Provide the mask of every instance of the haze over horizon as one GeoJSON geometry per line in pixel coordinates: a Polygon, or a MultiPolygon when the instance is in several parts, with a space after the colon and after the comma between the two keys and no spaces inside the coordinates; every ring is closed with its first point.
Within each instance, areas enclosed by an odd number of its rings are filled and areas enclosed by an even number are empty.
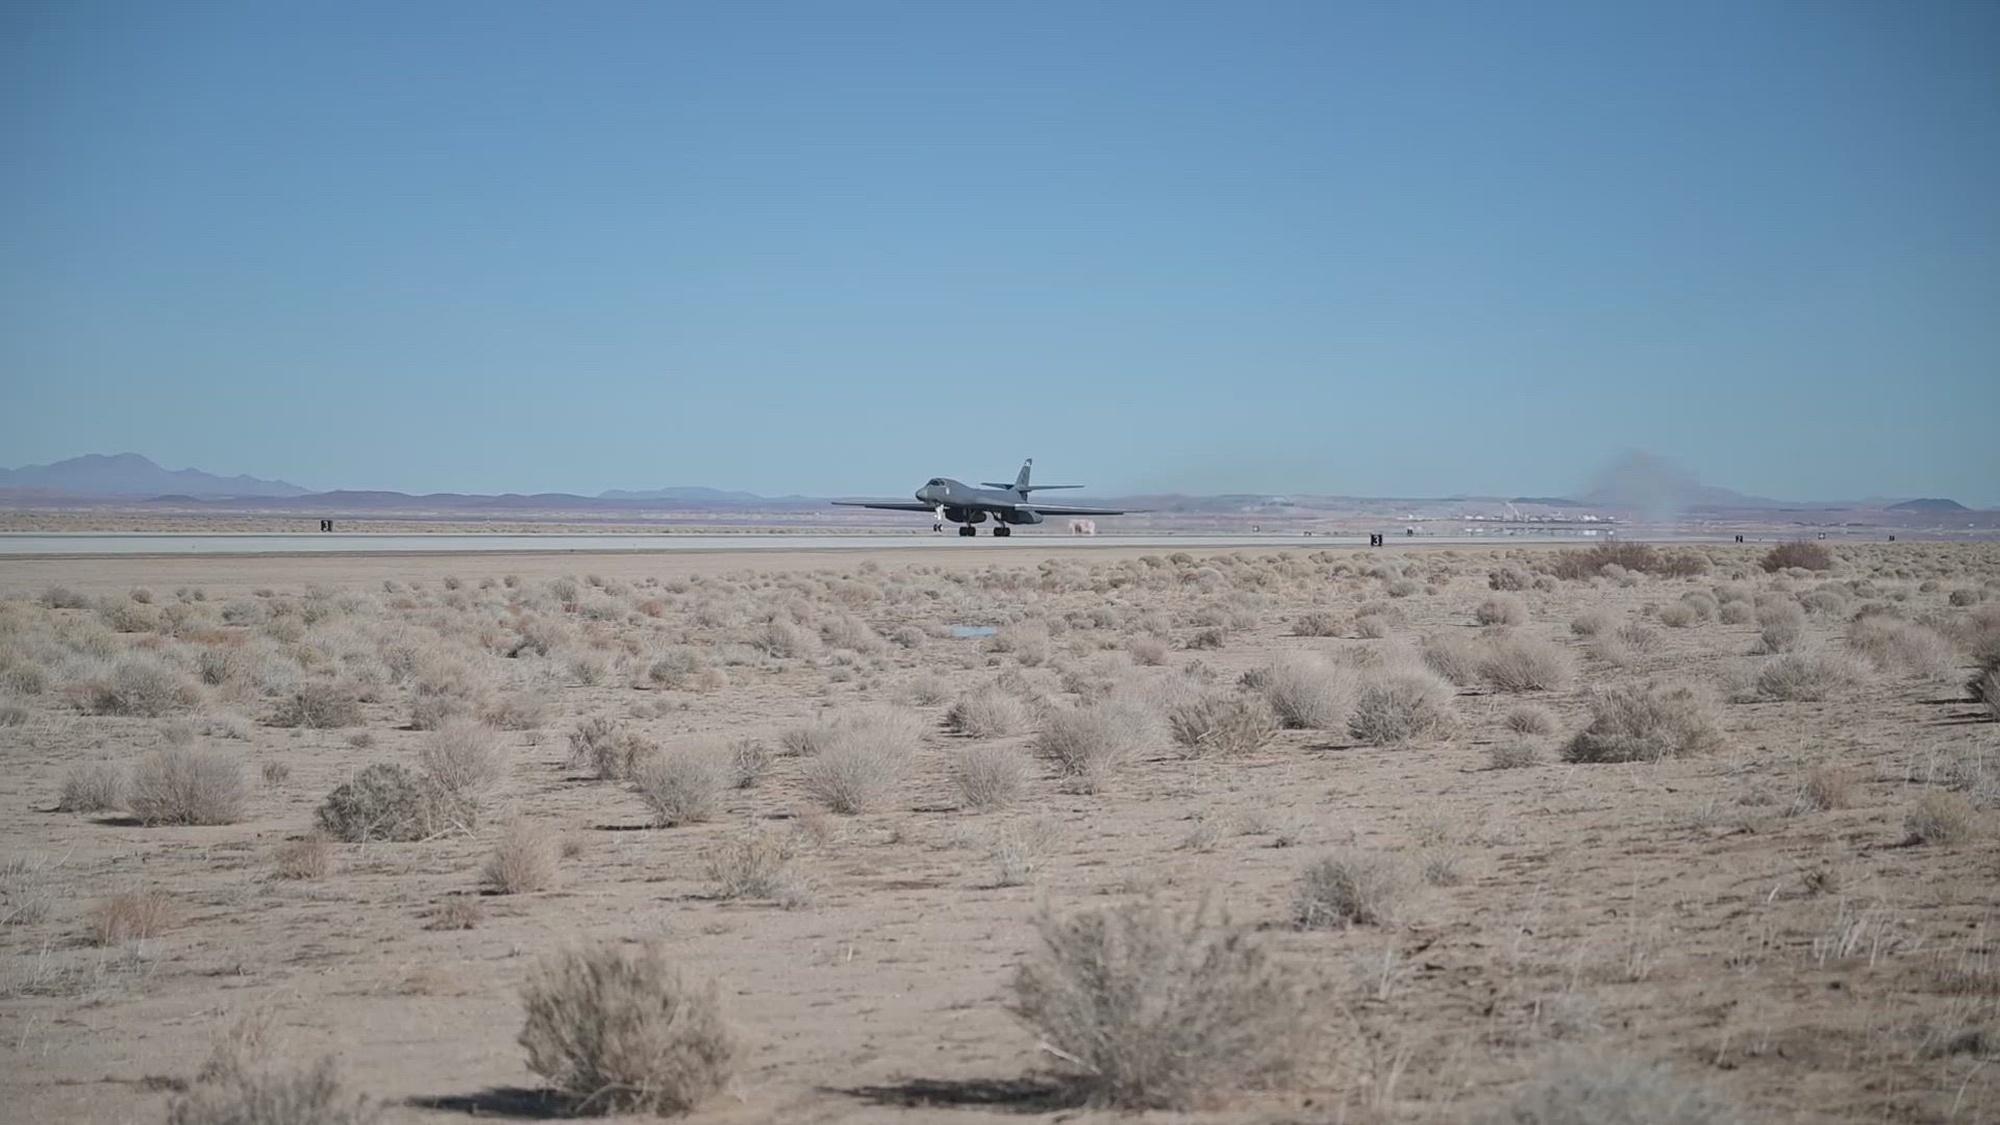
{"type": "Polygon", "coordinates": [[[1656,450],[1715,486],[1794,501],[1929,496],[2000,505],[2000,83],[2000,6],[1935,0],[1916,3],[1257,5],[656,6],[635,4],[19,5],[0,12],[0,239],[1,464],[134,450],[163,464],[333,488],[499,493],[702,486],[764,493],[899,494],[932,473],[995,480],[1032,455],[1040,473],[1100,492],[1574,495],[1624,449],[1656,450]]]}

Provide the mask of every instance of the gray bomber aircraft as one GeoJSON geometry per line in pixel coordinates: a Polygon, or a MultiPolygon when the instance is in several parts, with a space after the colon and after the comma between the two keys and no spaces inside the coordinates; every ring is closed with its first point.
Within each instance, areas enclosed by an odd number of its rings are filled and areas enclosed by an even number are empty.
{"type": "Polygon", "coordinates": [[[1033,501],[1030,494],[1040,490],[1077,488],[1081,485],[1031,485],[1032,458],[1025,461],[1012,485],[987,481],[976,487],[947,477],[933,478],[915,492],[915,501],[875,500],[833,500],[836,505],[934,514],[934,531],[941,531],[946,521],[961,524],[958,535],[976,536],[976,525],[991,516],[995,522],[994,537],[1010,537],[1012,525],[1042,524],[1045,516],[1103,516],[1128,514],[1127,510],[1048,504],[1033,501]]]}

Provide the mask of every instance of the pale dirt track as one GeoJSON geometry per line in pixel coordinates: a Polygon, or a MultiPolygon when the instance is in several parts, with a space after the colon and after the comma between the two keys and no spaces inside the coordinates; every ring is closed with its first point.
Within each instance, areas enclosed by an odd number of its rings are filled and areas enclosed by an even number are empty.
{"type": "Polygon", "coordinates": [[[1674,680],[1719,695],[1732,674],[1762,667],[1754,622],[1661,626],[1658,608],[1729,585],[1787,603],[1839,584],[1805,629],[1809,645],[1841,650],[1863,604],[1954,629],[2000,593],[2000,549],[1911,545],[1849,549],[1828,576],[1766,576],[1748,548],[1705,548],[1719,568],[1703,578],[1548,582],[1518,594],[1529,616],[1512,631],[1559,646],[1576,671],[1567,687],[1528,695],[1459,687],[1450,732],[1401,745],[1362,745],[1345,730],[1287,730],[1246,758],[1186,758],[1161,734],[1099,793],[1079,793],[1037,758],[1023,798],[998,812],[963,809],[946,764],[972,742],[1029,749],[1032,730],[977,741],[944,730],[946,703],[996,685],[1034,707],[1075,705],[1111,683],[1143,688],[1186,673],[1223,686],[1285,654],[1316,653],[1366,667],[1436,636],[1474,642],[1490,571],[1539,563],[1542,550],[1450,547],[1212,552],[1175,565],[1172,546],[1124,549],[980,544],[925,552],[9,560],[0,569],[0,676],[34,663],[47,675],[18,726],[0,727],[0,858],[55,862],[45,914],[0,926],[0,1121],[155,1123],[219,1034],[244,1012],[275,1012],[289,1060],[335,1054],[348,1081],[388,1101],[390,1122],[429,1125],[539,1111],[520,1047],[517,988],[538,956],[578,941],[659,939],[690,972],[713,981],[750,1046],[732,1088],[691,1122],[876,1123],[1134,1120],[1111,1112],[1047,1108],[1016,1080],[1058,1065],[1005,1009],[1013,969],[1034,946],[1033,917],[1144,899],[1220,905],[1301,974],[1326,978],[1337,1056],[1301,1091],[1227,1095],[1213,1111],[1142,1120],[1258,1123],[1484,1122],[1555,1058],[1583,1049],[1665,1064],[1757,1123],[2000,1121],[2000,850],[1993,847],[2000,727],[1963,699],[1961,670],[1876,669],[1824,701],[1716,703],[1725,744],[1707,755],[1652,764],[1564,764],[1558,747],[1587,722],[1592,688],[1674,680]],[[779,757],[758,787],[727,791],[711,822],[657,829],[631,788],[566,765],[568,734],[590,717],[611,717],[666,747],[781,735],[817,718],[890,702],[923,716],[923,750],[880,811],[831,817],[806,796],[802,757],[779,757]],[[417,844],[337,844],[332,874],[304,882],[274,876],[273,851],[306,833],[325,794],[368,763],[418,761],[412,687],[383,670],[407,652],[468,671],[483,707],[534,701],[532,728],[494,733],[511,760],[493,809],[476,831],[417,844]],[[127,765],[177,740],[242,761],[254,786],[243,821],[221,827],[143,827],[116,813],[52,812],[68,770],[103,759],[127,765]],[[1388,853],[1451,875],[1413,889],[1394,923],[1305,933],[1288,925],[1296,878],[1309,860],[1341,847],[1388,853]],[[203,650],[238,648],[257,659],[201,687],[194,712],[160,719],[90,714],[90,686],[114,655],[159,660],[193,678],[203,650]],[[787,833],[812,893],[805,904],[717,900],[704,863],[720,843],[748,832],[787,833]],[[557,890],[483,897],[479,870],[511,816],[544,824],[574,843],[557,890]],[[321,731],[272,725],[292,685],[336,676],[372,684],[358,725],[321,731]],[[101,902],[141,887],[166,893],[175,918],[157,938],[103,948],[85,940],[101,902]],[[1908,845],[1905,817],[1919,797],[1948,790],[1978,800],[1982,834],[1955,844],[1908,845]],[[1492,769],[1509,711],[1527,702],[1555,717],[1531,768],[1492,769]],[[112,632],[97,622],[135,586],[193,616],[182,630],[112,632]],[[956,622],[1047,622],[1050,636],[1012,650],[938,634],[956,622]],[[807,644],[789,656],[754,648],[767,612],[803,616],[807,644]],[[1838,808],[1800,807],[1801,786],[1824,766],[1850,783],[1838,808]],[[1635,630],[1631,644],[1595,645],[1569,624],[1593,610],[1635,630]],[[433,929],[441,907],[469,901],[484,909],[475,929],[433,929]],[[104,602],[56,611],[26,601],[59,584],[104,602]],[[682,683],[654,676],[656,659],[685,654],[702,670],[682,683]],[[1386,636],[1364,636],[1355,611],[1387,606],[1386,636]],[[1330,615],[1334,636],[1295,635],[1306,612],[1330,615]],[[504,654],[532,628],[544,631],[549,653],[504,654]],[[1030,857],[1019,883],[999,878],[1008,846],[1030,857]],[[913,648],[876,637],[931,626],[913,648]],[[874,630],[837,644],[850,614],[874,630]]]}

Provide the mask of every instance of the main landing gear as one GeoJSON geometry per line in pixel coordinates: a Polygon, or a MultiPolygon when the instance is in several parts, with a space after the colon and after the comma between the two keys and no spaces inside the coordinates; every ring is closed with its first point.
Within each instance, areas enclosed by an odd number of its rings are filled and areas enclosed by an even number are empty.
{"type": "MultiPolygon", "coordinates": [[[[957,528],[957,534],[962,537],[975,537],[978,533],[975,525],[967,524],[957,528]]],[[[1011,537],[1011,529],[1008,525],[1002,524],[996,526],[991,533],[995,537],[1011,537]]]]}
{"type": "Polygon", "coordinates": [[[998,524],[993,530],[992,534],[996,537],[1007,537],[1011,536],[1011,527],[1005,524],[998,524]]]}
{"type": "Polygon", "coordinates": [[[976,536],[977,532],[974,526],[967,524],[958,528],[957,534],[962,537],[969,537],[976,536]]]}

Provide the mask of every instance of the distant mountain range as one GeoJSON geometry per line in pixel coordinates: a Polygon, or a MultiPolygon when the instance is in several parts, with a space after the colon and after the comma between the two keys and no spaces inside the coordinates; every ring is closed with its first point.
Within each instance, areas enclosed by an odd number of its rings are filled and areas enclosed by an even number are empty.
{"type": "Polygon", "coordinates": [[[200,499],[249,497],[288,498],[309,494],[310,490],[282,481],[265,480],[245,475],[225,478],[195,469],[167,470],[145,457],[131,452],[112,455],[90,454],[46,465],[32,465],[17,469],[0,469],[0,490],[15,492],[43,492],[90,498],[145,498],[174,494],[200,499]]]}
{"type": "MultiPolygon", "coordinates": [[[[0,502],[135,501],[161,506],[192,503],[204,506],[247,507],[275,500],[288,501],[287,507],[310,510],[547,510],[558,509],[616,511],[668,508],[705,510],[821,507],[823,499],[797,495],[775,497],[703,487],[673,487],[643,490],[608,490],[591,497],[562,493],[488,495],[448,493],[414,495],[390,491],[312,491],[281,480],[267,480],[244,475],[224,477],[193,469],[167,470],[142,455],[125,453],[110,455],[92,454],[45,465],[0,470],[0,502]]],[[[1589,489],[1577,497],[1518,497],[1512,503],[1559,507],[1590,507],[1658,514],[1708,510],[1815,510],[1862,508],[1937,515],[1972,511],[1954,500],[1939,498],[1845,502],[1791,502],[1752,496],[1700,483],[1693,474],[1667,460],[1636,452],[1619,459],[1595,477],[1589,489]]],[[[1119,502],[1136,501],[1154,511],[1247,509],[1269,505],[1269,499],[1249,496],[1194,496],[1105,497],[1119,502]]],[[[1287,507],[1307,498],[1293,497],[1285,501],[1287,507]]]]}

